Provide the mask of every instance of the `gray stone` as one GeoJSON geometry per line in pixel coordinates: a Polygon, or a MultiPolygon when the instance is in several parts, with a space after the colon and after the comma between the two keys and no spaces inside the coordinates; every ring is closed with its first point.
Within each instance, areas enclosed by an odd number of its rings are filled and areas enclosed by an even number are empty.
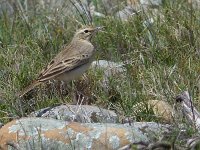
{"type": "Polygon", "coordinates": [[[125,64],[120,62],[121,63],[116,63],[111,61],[103,60],[99,60],[97,61],[93,61],[91,65],[91,68],[94,69],[99,69],[103,70],[106,76],[112,76],[114,74],[120,73],[126,71],[126,69],[124,67],[125,64]]]}
{"type": "Polygon", "coordinates": [[[28,116],[35,117],[41,117],[58,119],[66,121],[74,121],[82,123],[90,123],[99,122],[104,123],[102,122],[109,123],[116,123],[118,118],[115,112],[97,107],[98,106],[82,105],[61,105],[51,108],[49,107],[32,113],[28,116]]]}
{"type": "Polygon", "coordinates": [[[126,69],[124,66],[126,64],[119,62],[121,63],[116,63],[111,61],[103,60],[99,60],[97,61],[93,61],[91,65],[91,69],[95,72],[98,70],[102,71],[103,78],[101,82],[100,80],[100,83],[104,90],[107,91],[109,88],[110,87],[109,78],[121,78],[119,79],[125,78],[125,74],[127,70],[126,69]]]}
{"type": "Polygon", "coordinates": [[[193,8],[199,10],[200,8],[200,1],[198,0],[188,0],[188,5],[192,4],[193,8]]]}
{"type": "Polygon", "coordinates": [[[140,0],[140,4],[143,6],[153,7],[157,7],[161,5],[162,5],[162,0],[140,0]]]}
{"type": "Polygon", "coordinates": [[[2,16],[4,14],[10,15],[9,16],[13,14],[14,12],[13,6],[6,0],[0,0],[0,16],[2,16]]]}
{"type": "MultiPolygon", "coordinates": [[[[39,7],[44,9],[50,12],[49,16],[51,13],[56,11],[59,15],[59,12],[61,15],[68,16],[83,15],[87,15],[88,18],[91,14],[93,16],[104,17],[104,14],[95,11],[95,7],[91,1],[89,0],[82,0],[78,1],[74,0],[70,1],[62,0],[37,0],[38,5],[39,7]]],[[[29,5],[34,5],[30,3],[29,5]]]]}
{"type": "Polygon", "coordinates": [[[131,6],[127,6],[122,10],[121,10],[116,13],[116,17],[119,17],[122,21],[126,21],[132,16],[136,14],[138,12],[131,6]]]}

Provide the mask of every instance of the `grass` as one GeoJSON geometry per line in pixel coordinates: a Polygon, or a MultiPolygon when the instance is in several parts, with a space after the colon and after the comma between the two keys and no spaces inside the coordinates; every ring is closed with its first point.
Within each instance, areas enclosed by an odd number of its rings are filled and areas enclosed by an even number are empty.
{"type": "MultiPolygon", "coordinates": [[[[158,121],[151,110],[140,108],[140,111],[136,111],[134,106],[141,102],[145,103],[149,100],[162,100],[166,101],[172,105],[174,104],[174,97],[184,90],[188,90],[195,101],[195,105],[200,111],[200,105],[198,101],[200,97],[200,52],[199,47],[200,39],[199,35],[200,29],[199,19],[200,15],[198,11],[191,8],[189,4],[185,2],[180,3],[178,0],[174,2],[166,2],[161,6],[157,15],[153,15],[152,11],[146,12],[140,12],[132,17],[126,22],[111,16],[103,18],[93,17],[93,24],[97,25],[105,26],[105,32],[97,35],[93,42],[97,49],[97,54],[96,59],[103,59],[116,62],[125,62],[127,71],[123,79],[117,76],[109,78],[109,90],[105,91],[98,82],[102,79],[102,71],[96,72],[89,70],[86,75],[86,79],[82,78],[74,82],[75,88],[85,99],[85,103],[115,110],[122,118],[130,117],[134,116],[137,121],[158,121]],[[143,23],[153,17],[154,23],[147,26],[143,23]],[[121,85],[116,89],[116,85],[121,85]]],[[[0,69],[0,121],[5,123],[17,117],[25,116],[31,112],[48,106],[52,106],[59,103],[71,103],[70,97],[66,92],[63,96],[65,97],[63,101],[58,93],[59,90],[54,83],[41,85],[30,92],[22,99],[17,98],[15,94],[28,85],[35,79],[40,71],[59,51],[63,44],[69,43],[72,37],[74,32],[79,26],[77,22],[83,22],[79,14],[73,18],[61,12],[54,12],[50,14],[47,10],[43,9],[36,11],[30,9],[26,13],[23,11],[18,11],[11,18],[5,13],[0,19],[0,69]]]]}

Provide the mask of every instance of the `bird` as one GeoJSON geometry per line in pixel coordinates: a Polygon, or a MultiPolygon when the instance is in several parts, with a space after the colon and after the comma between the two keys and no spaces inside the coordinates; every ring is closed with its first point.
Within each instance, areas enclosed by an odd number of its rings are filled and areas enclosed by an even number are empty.
{"type": "Polygon", "coordinates": [[[103,31],[101,30],[105,27],[99,27],[87,26],[76,31],[71,41],[68,45],[64,45],[63,48],[50,62],[40,73],[36,80],[35,79],[32,83],[17,94],[20,97],[22,97],[31,90],[33,89],[40,84],[53,79],[56,80],[66,82],[66,83],[78,78],[79,77],[89,68],[93,60],[95,53],[95,49],[92,43],[91,42],[92,37],[99,31],[103,31]]]}

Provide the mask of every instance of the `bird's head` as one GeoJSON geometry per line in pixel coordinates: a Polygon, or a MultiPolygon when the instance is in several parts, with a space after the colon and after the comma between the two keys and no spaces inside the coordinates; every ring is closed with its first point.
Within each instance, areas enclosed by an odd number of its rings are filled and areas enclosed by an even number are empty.
{"type": "Polygon", "coordinates": [[[74,38],[75,39],[83,40],[87,40],[90,41],[93,35],[94,35],[99,31],[103,29],[105,27],[86,27],[81,29],[80,29],[75,33],[74,38]]]}

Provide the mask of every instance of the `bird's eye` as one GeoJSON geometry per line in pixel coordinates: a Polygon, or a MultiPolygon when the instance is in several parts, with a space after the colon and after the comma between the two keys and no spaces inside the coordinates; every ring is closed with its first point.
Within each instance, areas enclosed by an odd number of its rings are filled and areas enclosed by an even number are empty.
{"type": "Polygon", "coordinates": [[[85,34],[86,33],[90,32],[88,30],[84,30],[85,34]]]}

